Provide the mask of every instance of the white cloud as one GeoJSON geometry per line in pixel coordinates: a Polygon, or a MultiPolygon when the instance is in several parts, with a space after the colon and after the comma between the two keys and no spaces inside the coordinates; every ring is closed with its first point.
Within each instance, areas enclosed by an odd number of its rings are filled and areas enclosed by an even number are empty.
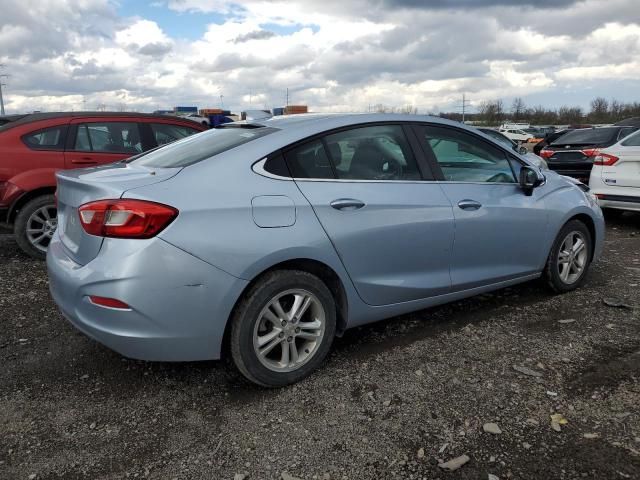
{"type": "Polygon", "coordinates": [[[155,9],[171,8],[182,22],[198,22],[202,13],[226,15],[227,21],[206,26],[201,37],[194,40],[172,38],[155,20],[139,17],[119,17],[111,0],[25,0],[8,4],[0,20],[0,62],[9,65],[11,75],[5,98],[9,111],[94,107],[100,103],[112,108],[151,110],[189,102],[203,107],[219,105],[221,94],[225,105],[237,109],[247,106],[250,94],[252,106],[282,106],[287,88],[294,103],[307,103],[316,111],[366,110],[372,104],[414,105],[423,111],[453,107],[459,103],[462,92],[469,93],[474,104],[490,98],[547,94],[553,103],[563,88],[582,89],[586,103],[594,92],[589,89],[591,80],[612,87],[598,95],[616,96],[616,81],[640,82],[640,17],[635,0],[601,0],[543,2],[525,14],[515,0],[463,2],[467,7],[453,8],[445,1],[430,2],[431,7],[416,8],[413,0],[340,1],[336,0],[290,2],[259,0],[172,0],[154,3],[155,9]]]}

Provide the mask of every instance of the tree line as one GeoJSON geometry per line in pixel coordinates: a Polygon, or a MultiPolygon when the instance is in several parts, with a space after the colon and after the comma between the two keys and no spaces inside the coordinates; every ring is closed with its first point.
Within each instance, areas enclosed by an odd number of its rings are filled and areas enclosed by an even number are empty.
{"type": "MultiPolygon", "coordinates": [[[[631,117],[640,117],[640,102],[625,103],[614,99],[610,101],[602,97],[597,97],[591,101],[588,113],[578,106],[562,106],[557,109],[546,108],[540,105],[532,107],[527,106],[522,98],[515,98],[508,109],[501,99],[485,101],[478,106],[477,113],[470,113],[465,115],[465,120],[477,122],[489,126],[497,126],[506,121],[519,122],[524,122],[536,125],[590,124],[614,123],[623,119],[631,117]]],[[[456,112],[440,113],[441,117],[459,121],[462,121],[462,114],[456,112]]]]}

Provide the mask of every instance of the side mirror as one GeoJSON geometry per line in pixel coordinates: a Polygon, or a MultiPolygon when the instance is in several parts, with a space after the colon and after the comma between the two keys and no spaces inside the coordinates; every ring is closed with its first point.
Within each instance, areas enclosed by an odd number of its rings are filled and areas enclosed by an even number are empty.
{"type": "Polygon", "coordinates": [[[530,166],[523,166],[520,170],[519,180],[519,184],[527,196],[532,195],[533,190],[544,182],[544,178],[540,172],[530,166]]]}

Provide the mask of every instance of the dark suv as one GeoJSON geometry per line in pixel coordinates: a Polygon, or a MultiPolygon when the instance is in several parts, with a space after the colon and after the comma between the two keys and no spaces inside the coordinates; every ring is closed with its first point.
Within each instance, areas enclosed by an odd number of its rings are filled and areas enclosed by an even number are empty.
{"type": "Polygon", "coordinates": [[[56,188],[55,172],[59,170],[88,167],[119,161],[169,142],[203,131],[208,127],[177,117],[132,113],[77,112],[73,113],[49,113],[28,115],[0,126],[0,223],[4,223],[13,228],[19,246],[28,254],[37,258],[44,258],[50,240],[57,225],[57,213],[54,195],[56,188]]]}
{"type": "Polygon", "coordinates": [[[560,174],[576,178],[588,185],[590,175],[594,160],[600,149],[609,147],[639,128],[638,127],[626,126],[612,126],[608,127],[591,128],[572,130],[556,139],[540,151],[540,156],[546,160],[550,169],[560,174]]]}

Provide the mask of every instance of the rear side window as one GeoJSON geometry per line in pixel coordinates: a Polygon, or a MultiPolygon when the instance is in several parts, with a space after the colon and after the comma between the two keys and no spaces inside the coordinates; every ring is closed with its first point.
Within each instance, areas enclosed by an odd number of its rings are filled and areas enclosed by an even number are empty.
{"type": "Polygon", "coordinates": [[[621,145],[626,146],[640,146],[640,131],[637,131],[636,133],[626,138],[621,144],[621,145]]]}
{"type": "Polygon", "coordinates": [[[351,129],[330,135],[325,138],[326,144],[334,164],[336,176],[340,179],[371,180],[420,180],[421,176],[411,148],[400,125],[383,125],[351,129]]]}
{"type": "Polygon", "coordinates": [[[296,178],[335,179],[333,169],[323,144],[319,139],[304,144],[291,150],[286,153],[286,160],[292,176],[296,178]]]}
{"type": "Polygon", "coordinates": [[[63,125],[40,130],[33,132],[22,137],[23,141],[29,148],[39,150],[64,150],[64,146],[66,138],[67,126],[63,125]]]}
{"type": "Polygon", "coordinates": [[[633,127],[627,127],[621,129],[618,135],[618,140],[623,139],[637,129],[633,127]]]}
{"type": "Polygon", "coordinates": [[[138,125],[137,123],[129,122],[106,122],[102,123],[93,123],[79,124],[75,141],[74,150],[79,151],[88,151],[104,153],[128,153],[135,154],[143,151],[138,125]]]}
{"type": "Polygon", "coordinates": [[[191,136],[159,148],[137,158],[132,162],[140,165],[159,168],[184,167],[204,160],[277,131],[279,129],[267,127],[226,127],[206,131],[199,135],[191,136]]]}
{"type": "Polygon", "coordinates": [[[182,139],[197,133],[200,131],[186,126],[161,123],[151,123],[150,126],[154,136],[157,145],[160,146],[182,139]]]}

